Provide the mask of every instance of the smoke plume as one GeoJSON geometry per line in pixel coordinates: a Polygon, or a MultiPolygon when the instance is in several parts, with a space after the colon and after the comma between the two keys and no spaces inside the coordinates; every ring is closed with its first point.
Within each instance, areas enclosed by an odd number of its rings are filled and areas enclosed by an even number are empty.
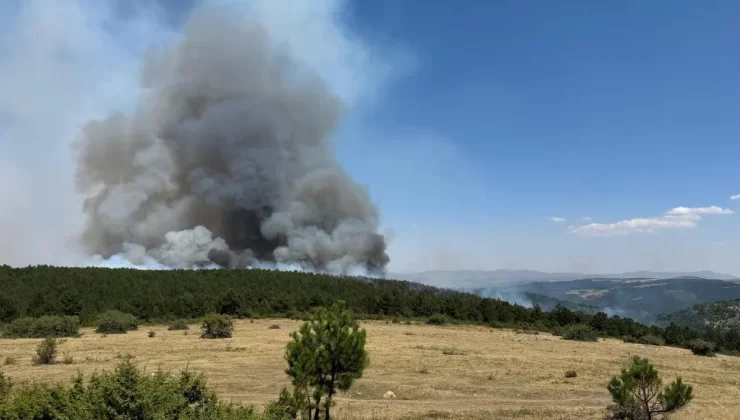
{"type": "Polygon", "coordinates": [[[85,229],[81,239],[88,252],[106,258],[123,256],[133,264],[151,260],[168,267],[188,267],[213,264],[229,267],[250,267],[265,261],[295,265],[305,269],[342,273],[361,267],[370,272],[383,272],[389,260],[384,237],[378,233],[379,217],[366,189],[352,180],[336,160],[331,139],[343,113],[344,105],[315,73],[283,51],[267,29],[257,21],[214,8],[197,10],[185,25],[181,39],[148,55],[140,79],[142,93],[132,114],[115,113],[86,124],[74,148],[77,163],[76,188],[84,197],[85,229]]]}

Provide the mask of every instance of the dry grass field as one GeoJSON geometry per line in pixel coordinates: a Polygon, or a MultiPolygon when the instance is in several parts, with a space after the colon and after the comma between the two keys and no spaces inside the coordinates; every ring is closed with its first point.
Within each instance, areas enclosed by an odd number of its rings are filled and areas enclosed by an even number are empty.
{"type": "MultiPolygon", "coordinates": [[[[603,340],[597,343],[569,342],[548,334],[532,335],[476,326],[431,326],[365,322],[371,362],[363,377],[338,401],[337,412],[345,418],[410,419],[600,419],[609,400],[605,385],[634,354],[650,358],[667,381],[680,374],[689,383],[695,385],[695,400],[674,419],[740,419],[740,358],[723,356],[708,358],[694,356],[687,350],[622,343],[616,340],[603,340]],[[389,401],[382,397],[389,389],[398,397],[389,401]],[[565,379],[564,372],[573,369],[578,377],[565,379]]],[[[79,371],[85,374],[111,368],[129,353],[136,363],[147,370],[179,370],[186,367],[205,372],[212,387],[225,399],[260,405],[276,398],[281,388],[288,385],[283,356],[289,333],[299,327],[300,322],[284,320],[237,321],[234,339],[201,340],[196,325],[186,334],[182,331],[166,331],[165,327],[145,327],[125,335],[99,335],[84,329],[82,338],[68,339],[60,348],[58,365],[34,366],[31,361],[38,339],[0,339],[0,363],[13,356],[17,362],[0,368],[17,383],[66,382],[79,371]],[[61,363],[66,353],[75,360],[72,364],[61,363]],[[267,329],[272,324],[279,324],[281,329],[267,329]],[[157,332],[154,338],[147,337],[150,330],[157,332]]]]}

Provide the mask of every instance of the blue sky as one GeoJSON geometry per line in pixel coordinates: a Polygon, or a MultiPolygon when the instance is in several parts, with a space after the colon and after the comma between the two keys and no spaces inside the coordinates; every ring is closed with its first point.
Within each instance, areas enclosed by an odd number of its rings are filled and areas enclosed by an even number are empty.
{"type": "MultiPolygon", "coordinates": [[[[455,224],[463,225],[478,242],[492,250],[490,257],[476,257],[474,265],[558,269],[579,268],[601,270],[638,267],[692,269],[707,264],[719,269],[739,271],[736,263],[719,256],[738,252],[736,215],[704,215],[694,228],[657,228],[653,234],[640,234],[628,229],[613,228],[628,237],[585,238],[568,232],[567,226],[587,224],[585,216],[605,225],[635,218],[655,218],[678,206],[736,208],[730,197],[740,191],[740,177],[737,170],[740,94],[739,28],[736,23],[740,6],[734,2],[566,2],[466,2],[464,7],[452,7],[450,2],[386,1],[359,1],[353,8],[352,21],[362,33],[401,44],[413,52],[418,66],[385,94],[382,105],[372,111],[369,125],[382,128],[375,141],[395,152],[399,135],[410,132],[435,139],[435,163],[394,183],[395,173],[374,174],[375,164],[348,164],[382,202],[385,216],[396,225],[431,224],[454,236],[455,224]],[[419,179],[436,171],[437,164],[450,164],[440,186],[419,179]],[[562,223],[548,222],[550,216],[568,219],[562,223]],[[421,184],[421,194],[410,194],[421,184]],[[635,257],[650,252],[654,258],[635,257]],[[561,263],[539,262],[559,258],[561,263]]],[[[406,176],[403,156],[388,164],[406,176]]],[[[349,147],[341,152],[348,163],[356,156],[349,147]]]]}
{"type": "MultiPolygon", "coordinates": [[[[390,234],[391,270],[528,268],[551,271],[714,270],[740,274],[739,206],[740,180],[736,162],[740,152],[740,48],[739,3],[727,1],[703,2],[474,1],[373,0],[296,2],[288,1],[204,0],[143,2],[74,0],[64,4],[32,0],[6,2],[0,9],[0,21],[10,34],[0,51],[5,92],[12,90],[13,101],[0,102],[0,120],[20,143],[0,131],[0,151],[18,149],[26,152],[51,147],[61,156],[79,121],[133,104],[137,71],[146,48],[175,36],[191,8],[200,3],[225,3],[254,9],[297,56],[312,65],[348,104],[347,116],[336,137],[337,153],[347,170],[368,188],[381,209],[384,229],[390,234]],[[34,76],[25,78],[29,63],[35,63],[34,76]],[[44,29],[31,37],[29,28],[44,29]]],[[[20,181],[0,184],[0,194],[49,189],[56,194],[72,187],[69,162],[57,160],[54,186],[17,174],[36,164],[48,169],[49,162],[24,152],[26,163],[0,158],[6,178],[20,181]]],[[[59,198],[60,211],[71,221],[79,203],[59,198]]],[[[25,206],[32,209],[35,197],[28,193],[25,206]]]]}

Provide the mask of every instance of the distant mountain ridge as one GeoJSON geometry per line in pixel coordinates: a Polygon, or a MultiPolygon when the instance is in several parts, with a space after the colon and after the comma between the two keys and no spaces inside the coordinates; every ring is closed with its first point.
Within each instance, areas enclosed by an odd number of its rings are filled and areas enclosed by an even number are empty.
{"type": "Polygon", "coordinates": [[[604,278],[605,279],[652,279],[691,278],[700,278],[718,280],[733,280],[740,279],[740,276],[715,272],[706,270],[702,271],[684,272],[676,271],[672,272],[638,271],[610,274],[562,273],[551,273],[532,270],[502,270],[452,270],[446,271],[440,270],[410,273],[389,273],[387,277],[393,279],[412,281],[439,287],[461,288],[494,287],[534,282],[546,282],[604,278]]]}

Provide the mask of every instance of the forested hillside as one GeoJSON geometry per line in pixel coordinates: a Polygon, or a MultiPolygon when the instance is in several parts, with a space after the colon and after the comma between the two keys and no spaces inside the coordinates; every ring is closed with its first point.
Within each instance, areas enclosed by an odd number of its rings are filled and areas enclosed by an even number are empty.
{"type": "MultiPolygon", "coordinates": [[[[707,302],[740,298],[740,283],[736,282],[693,277],[683,277],[668,279],[619,279],[603,278],[566,281],[527,283],[512,289],[518,293],[529,292],[541,294],[583,305],[593,306],[646,322],[654,322],[659,315],[674,312],[707,302]]],[[[507,293],[506,289],[499,289],[498,293],[507,293]]]]}
{"type": "Polygon", "coordinates": [[[444,290],[409,282],[338,277],[318,274],[261,270],[187,270],[153,271],[127,269],[38,267],[18,268],[2,266],[0,270],[0,322],[7,322],[23,316],[62,315],[79,316],[83,323],[91,323],[105,310],[116,309],[133,314],[144,322],[155,322],[179,318],[198,318],[212,311],[242,317],[301,317],[314,307],[326,306],[341,298],[360,317],[417,318],[440,314],[456,321],[535,329],[557,332],[569,325],[584,324],[601,336],[637,339],[648,335],[662,337],[668,345],[685,345],[689,340],[702,336],[712,341],[726,351],[740,350],[740,336],[734,331],[697,333],[687,328],[673,325],[663,329],[616,316],[609,317],[603,312],[572,311],[561,305],[548,312],[537,306],[529,308],[495,299],[444,290]]]}
{"type": "Polygon", "coordinates": [[[713,328],[724,329],[740,329],[740,299],[721,301],[707,303],[696,305],[686,309],[661,316],[660,321],[667,323],[673,323],[699,330],[704,330],[713,328]]]}

